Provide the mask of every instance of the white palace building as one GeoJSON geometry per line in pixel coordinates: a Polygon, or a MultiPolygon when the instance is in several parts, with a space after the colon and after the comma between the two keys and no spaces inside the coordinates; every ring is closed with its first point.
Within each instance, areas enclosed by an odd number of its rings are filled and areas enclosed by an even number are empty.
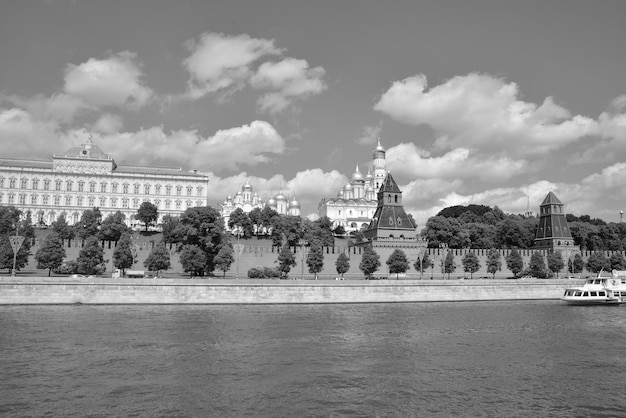
{"type": "Polygon", "coordinates": [[[378,139],[377,147],[373,150],[373,160],[365,176],[361,173],[357,164],[356,169],[352,176],[351,181],[344,186],[338,193],[336,198],[323,198],[318,205],[318,213],[320,217],[327,216],[332,222],[334,227],[343,226],[346,232],[352,232],[357,231],[368,226],[377,208],[377,194],[387,175],[386,162],[386,152],[378,139]]]}
{"type": "Polygon", "coordinates": [[[208,177],[196,170],[188,172],[175,168],[146,167],[117,165],[110,154],[105,154],[89,137],[88,141],[80,146],[72,148],[62,154],[54,154],[52,161],[0,158],[0,205],[14,206],[25,213],[30,210],[33,223],[49,225],[63,214],[69,224],[76,224],[85,210],[98,207],[104,218],[118,211],[125,215],[127,224],[133,226],[134,216],[142,202],[147,201],[158,207],[159,223],[165,215],[179,216],[189,207],[207,206],[208,202],[208,177]]]}

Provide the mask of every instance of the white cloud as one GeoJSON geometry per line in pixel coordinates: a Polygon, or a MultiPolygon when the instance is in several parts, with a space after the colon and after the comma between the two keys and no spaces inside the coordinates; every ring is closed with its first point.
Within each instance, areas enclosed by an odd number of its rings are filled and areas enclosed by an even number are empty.
{"type": "Polygon", "coordinates": [[[1,96],[2,100],[7,102],[16,107],[21,108],[28,112],[32,118],[42,121],[57,121],[61,123],[70,123],[80,111],[90,107],[89,105],[79,98],[63,93],[56,93],[48,97],[41,95],[36,95],[30,98],[25,98],[17,96],[1,96]]]}
{"type": "Polygon", "coordinates": [[[123,128],[123,122],[122,118],[118,115],[108,113],[100,116],[94,125],[94,129],[98,131],[106,134],[110,134],[118,132],[123,128]]]}
{"type": "Polygon", "coordinates": [[[597,132],[597,123],[592,119],[578,115],[572,117],[566,109],[558,105],[548,96],[540,106],[519,99],[519,91],[517,85],[489,75],[473,73],[465,76],[457,76],[442,84],[428,89],[425,75],[418,75],[394,82],[375,105],[375,109],[401,122],[413,125],[429,124],[439,136],[436,145],[444,149],[458,147],[485,149],[491,152],[505,150],[521,155],[537,154],[560,148],[597,132]]]}
{"type": "Polygon", "coordinates": [[[135,53],[125,51],[101,60],[93,58],[79,65],[69,64],[65,71],[65,84],[64,88],[67,93],[97,107],[114,106],[135,109],[146,105],[152,96],[152,90],[145,86],[142,81],[143,75],[135,53]]]}
{"type": "Polygon", "coordinates": [[[365,126],[362,131],[359,137],[356,141],[357,144],[362,145],[375,145],[380,135],[382,128],[382,123],[377,126],[365,126]]]}
{"type": "Polygon", "coordinates": [[[12,108],[4,109],[0,108],[0,149],[2,149],[2,157],[17,158],[26,158],[47,159],[54,153],[67,146],[58,136],[58,125],[53,121],[46,121],[40,120],[34,117],[26,110],[17,108],[12,108]]]}
{"type": "Polygon", "coordinates": [[[490,156],[475,153],[465,148],[457,148],[437,157],[431,156],[429,152],[419,149],[412,143],[403,143],[388,149],[387,154],[387,164],[395,173],[412,178],[439,178],[450,179],[457,178],[466,180],[477,179],[488,182],[497,182],[509,179],[525,171],[527,164],[524,160],[513,160],[504,156],[490,156]]]}
{"type": "Polygon", "coordinates": [[[282,51],[274,46],[274,40],[252,38],[246,34],[231,36],[221,33],[210,33],[206,32],[195,39],[187,41],[186,46],[192,54],[183,61],[184,66],[191,76],[188,88],[190,97],[199,98],[209,93],[228,88],[240,88],[251,75],[251,65],[263,56],[280,54],[282,51]]]}
{"type": "Polygon", "coordinates": [[[266,62],[260,65],[255,75],[251,77],[250,82],[253,87],[257,89],[267,89],[275,91],[260,98],[258,102],[261,110],[273,113],[277,113],[283,110],[296,98],[303,98],[311,95],[318,94],[328,88],[322,79],[325,74],[325,70],[321,67],[309,68],[309,64],[306,60],[291,58],[286,58],[278,62],[266,62]]]}

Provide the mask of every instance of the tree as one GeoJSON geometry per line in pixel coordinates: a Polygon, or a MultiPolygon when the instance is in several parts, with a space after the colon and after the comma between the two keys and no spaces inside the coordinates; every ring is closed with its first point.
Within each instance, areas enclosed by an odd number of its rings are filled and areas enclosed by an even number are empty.
{"type": "Polygon", "coordinates": [[[278,256],[277,260],[279,264],[278,269],[281,273],[281,277],[285,277],[286,278],[288,274],[292,267],[296,265],[295,257],[288,245],[284,245],[281,251],[278,256]]]}
{"type": "Polygon", "coordinates": [[[344,273],[348,272],[350,267],[348,256],[343,251],[338,257],[335,264],[337,272],[343,279],[344,273]]]}
{"type": "Polygon", "coordinates": [[[574,259],[569,261],[569,266],[568,266],[571,273],[576,274],[582,273],[584,266],[584,261],[581,254],[580,253],[576,253],[573,258],[574,259]]]}
{"type": "Polygon", "coordinates": [[[83,240],[89,237],[97,235],[99,230],[102,218],[102,215],[98,207],[94,207],[96,208],[85,210],[83,213],[78,224],[74,225],[75,231],[76,236],[83,240]]]}
{"type": "Polygon", "coordinates": [[[465,272],[469,272],[471,278],[473,278],[473,274],[479,270],[481,266],[480,262],[477,256],[472,252],[468,252],[462,259],[463,267],[465,272]]]}
{"type": "Polygon", "coordinates": [[[419,258],[415,261],[414,266],[415,270],[420,272],[420,275],[423,275],[424,270],[434,267],[434,260],[431,260],[427,251],[425,251],[423,257],[422,255],[421,264],[419,258]]]}
{"type": "Polygon", "coordinates": [[[556,274],[558,280],[559,274],[565,265],[562,255],[561,251],[556,251],[552,252],[547,255],[547,267],[551,272],[556,274]]]}
{"type": "Polygon", "coordinates": [[[66,254],[61,240],[57,234],[53,232],[47,236],[39,250],[36,252],[35,257],[38,269],[48,269],[48,276],[50,276],[52,270],[58,268],[62,264],[66,254]]]}
{"type": "Polygon", "coordinates": [[[514,248],[505,258],[507,267],[515,276],[521,271],[523,270],[523,259],[521,255],[518,250],[514,248]]]}
{"type": "Polygon", "coordinates": [[[190,278],[194,275],[202,275],[205,267],[205,254],[199,246],[191,244],[187,244],[182,247],[180,254],[180,262],[184,272],[190,272],[190,278]]]}
{"type": "Polygon", "coordinates": [[[262,212],[260,208],[256,207],[255,207],[248,213],[248,217],[252,223],[254,230],[254,234],[258,236],[259,232],[263,229],[262,215],[262,212]]]}
{"type": "Polygon", "coordinates": [[[542,253],[538,252],[539,251],[534,251],[531,256],[529,266],[529,270],[532,276],[540,278],[546,278],[546,270],[545,259],[542,253]]]}
{"type": "Polygon", "coordinates": [[[448,280],[450,278],[450,274],[454,272],[455,271],[457,266],[456,265],[454,260],[454,256],[452,252],[453,251],[448,251],[444,260],[444,272],[449,275],[448,276],[448,280]]]}
{"type": "Polygon", "coordinates": [[[219,251],[214,260],[215,264],[218,269],[223,271],[224,278],[226,272],[230,267],[234,261],[233,248],[229,245],[224,245],[219,251]]]}
{"type": "Polygon", "coordinates": [[[403,251],[399,249],[395,249],[388,258],[386,262],[390,273],[395,274],[397,280],[400,273],[404,273],[410,268],[409,262],[406,255],[403,251]]]}
{"type": "Polygon", "coordinates": [[[162,222],[163,226],[162,228],[163,240],[166,243],[177,243],[182,242],[184,235],[185,231],[183,226],[180,221],[181,218],[170,215],[165,215],[162,222]]]}
{"type": "Polygon", "coordinates": [[[118,211],[113,214],[108,215],[102,222],[98,236],[102,240],[109,241],[113,241],[117,242],[123,234],[128,232],[129,230],[125,222],[125,215],[119,211],[118,211]]]}
{"type": "Polygon", "coordinates": [[[237,208],[231,213],[229,218],[228,225],[229,229],[234,230],[236,229],[241,235],[240,236],[244,238],[249,238],[253,235],[254,231],[254,226],[248,215],[244,212],[242,208],[237,208]]]}
{"type": "Polygon", "coordinates": [[[605,252],[595,251],[588,257],[586,266],[589,271],[594,273],[598,273],[603,270],[607,270],[610,269],[610,262],[604,254],[605,252]]]}
{"type": "Polygon", "coordinates": [[[170,254],[164,242],[162,242],[155,246],[152,250],[144,262],[144,266],[150,271],[155,271],[158,277],[161,271],[170,269],[171,267],[170,254]]]}
{"type": "Polygon", "coordinates": [[[501,258],[501,254],[495,249],[490,249],[488,253],[486,263],[487,267],[487,271],[491,274],[494,280],[496,272],[501,270],[502,265],[501,258]]]}
{"type": "Polygon", "coordinates": [[[74,238],[75,234],[74,228],[67,223],[66,218],[64,214],[63,214],[58,217],[56,221],[52,222],[52,230],[58,235],[62,242],[67,240],[68,241],[74,238]]]}
{"type": "Polygon", "coordinates": [[[626,261],[623,256],[620,252],[616,252],[612,254],[611,255],[609,259],[610,265],[610,269],[613,270],[625,270],[626,268],[626,261]]]}
{"type": "Polygon", "coordinates": [[[345,235],[346,231],[343,225],[338,225],[333,229],[333,233],[337,236],[341,236],[340,237],[345,235]]]}
{"type": "Polygon", "coordinates": [[[317,280],[319,272],[323,269],[324,257],[321,245],[317,242],[311,246],[309,253],[308,253],[306,262],[307,264],[309,273],[315,274],[315,279],[317,280]]]}
{"type": "Polygon", "coordinates": [[[149,226],[155,224],[158,217],[158,209],[155,205],[148,201],[144,201],[140,206],[137,211],[135,218],[136,219],[143,223],[145,227],[145,231],[147,231],[149,226]]]}
{"type": "Polygon", "coordinates": [[[221,215],[215,208],[208,206],[203,207],[193,207],[189,208],[182,214],[180,218],[182,238],[180,242],[184,245],[194,245],[200,249],[204,254],[204,269],[195,271],[196,273],[211,272],[215,269],[214,258],[227,240],[221,215]]]}
{"type": "Polygon", "coordinates": [[[115,267],[122,270],[122,274],[125,274],[125,270],[132,267],[135,261],[133,253],[133,245],[130,233],[125,232],[120,238],[115,247],[113,254],[113,261],[115,267]]]}
{"type": "Polygon", "coordinates": [[[77,267],[78,273],[90,275],[95,274],[101,274],[105,272],[106,268],[104,261],[104,250],[100,245],[97,237],[92,235],[87,238],[83,247],[80,251],[77,260],[77,267]]]}
{"type": "Polygon", "coordinates": [[[30,232],[24,225],[24,221],[20,221],[21,216],[21,212],[12,206],[0,206],[0,268],[12,270],[13,268],[14,254],[9,237],[17,235],[24,237],[23,242],[19,249],[15,258],[15,266],[16,270],[20,270],[25,267],[28,263],[32,241],[32,229],[30,232]]]}
{"type": "Polygon", "coordinates": [[[360,270],[365,274],[367,278],[370,278],[373,273],[377,271],[381,264],[379,258],[380,258],[371,245],[366,245],[364,249],[359,267],[360,270]]]}

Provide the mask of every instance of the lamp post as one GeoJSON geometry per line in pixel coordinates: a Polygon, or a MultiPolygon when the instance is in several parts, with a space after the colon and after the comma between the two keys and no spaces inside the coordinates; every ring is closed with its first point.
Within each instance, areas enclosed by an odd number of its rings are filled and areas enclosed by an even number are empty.
{"type": "Polygon", "coordinates": [[[18,215],[18,220],[16,226],[15,235],[9,237],[10,243],[14,253],[12,270],[11,271],[11,277],[15,277],[17,255],[22,244],[24,240],[24,237],[18,234],[19,229],[20,215],[18,215]]]}
{"type": "Polygon", "coordinates": [[[240,258],[243,251],[243,244],[240,244],[240,238],[242,234],[242,230],[240,226],[237,226],[234,231],[237,238],[237,243],[235,246],[235,250],[237,258],[236,273],[236,279],[239,279],[239,270],[240,258]]]}
{"type": "Polygon", "coordinates": [[[299,247],[300,245],[301,259],[301,279],[303,279],[304,273],[304,264],[305,254],[305,250],[307,243],[307,241],[303,239],[299,239],[298,242],[299,247]]]}
{"type": "Polygon", "coordinates": [[[426,250],[427,242],[423,237],[418,236],[417,238],[418,250],[418,255],[420,267],[420,280],[423,280],[423,257],[426,250]]]}

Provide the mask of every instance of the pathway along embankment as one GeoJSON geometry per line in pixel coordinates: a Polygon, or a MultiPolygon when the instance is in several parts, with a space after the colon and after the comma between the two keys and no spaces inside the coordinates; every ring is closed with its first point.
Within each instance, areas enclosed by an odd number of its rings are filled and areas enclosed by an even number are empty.
{"type": "Polygon", "coordinates": [[[578,280],[411,280],[379,280],[375,281],[353,280],[340,281],[288,280],[247,280],[195,279],[110,279],[106,278],[82,279],[36,277],[22,278],[0,277],[0,304],[172,304],[296,304],[319,303],[371,303],[461,301],[518,300],[558,299],[566,287],[582,282],[578,280]]]}

